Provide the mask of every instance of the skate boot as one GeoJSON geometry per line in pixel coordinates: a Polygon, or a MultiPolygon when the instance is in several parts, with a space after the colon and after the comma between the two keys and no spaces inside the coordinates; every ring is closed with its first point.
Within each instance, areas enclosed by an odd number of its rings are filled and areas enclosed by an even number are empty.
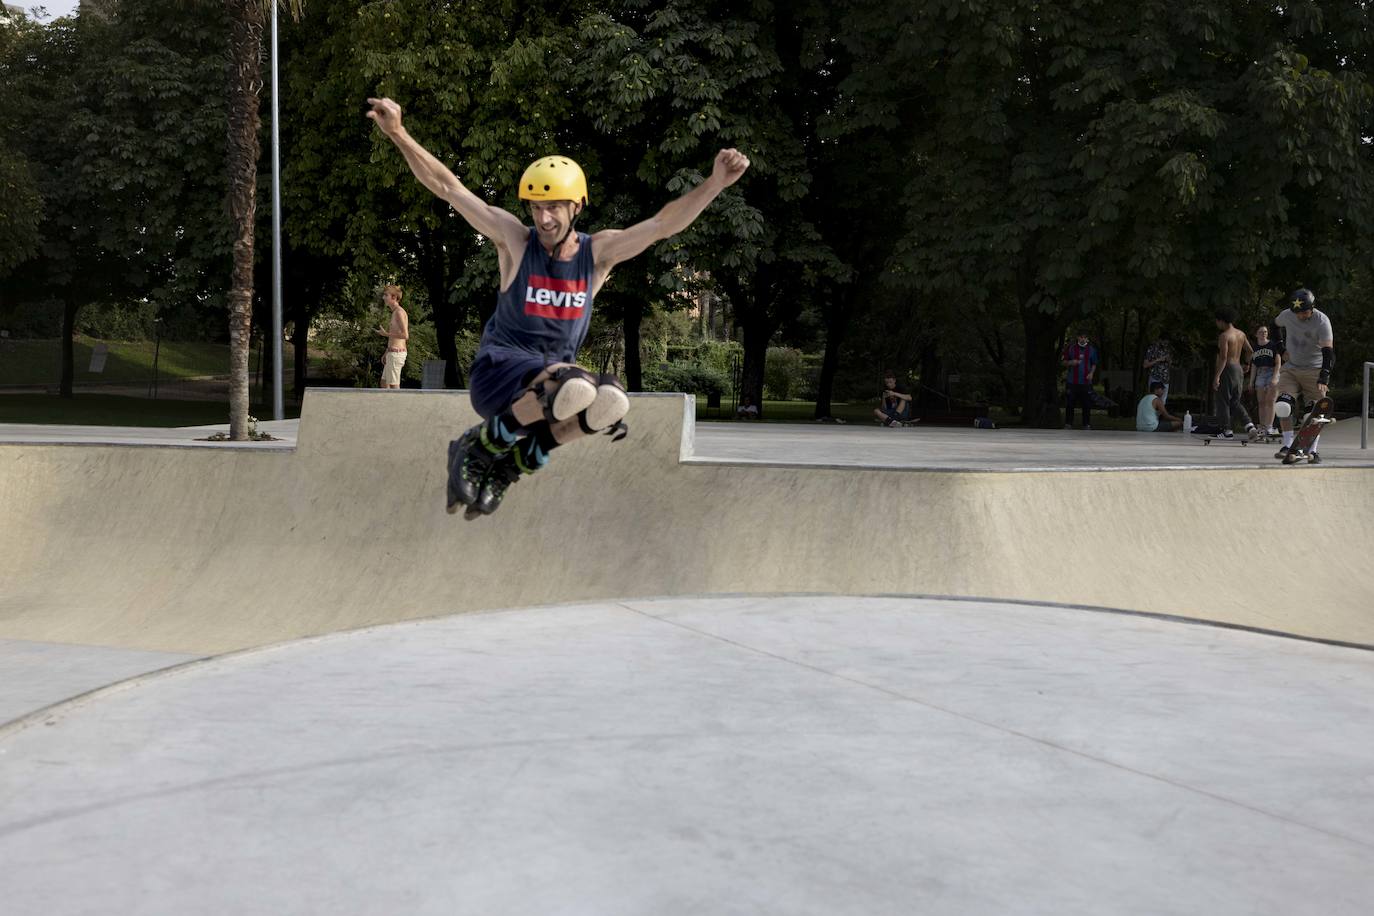
{"type": "Polygon", "coordinates": [[[1320,456],[1316,451],[1313,451],[1308,454],[1307,459],[1310,464],[1319,464],[1323,462],[1320,456]]]}
{"type": "Polygon", "coordinates": [[[484,515],[490,515],[498,509],[508,488],[521,477],[530,472],[521,469],[515,451],[510,451],[495,459],[489,471],[483,480],[476,500],[470,507],[484,515]]]}
{"type": "Polygon", "coordinates": [[[459,505],[471,508],[477,504],[483,483],[495,462],[504,453],[492,450],[482,437],[483,424],[478,424],[465,432],[459,439],[451,441],[448,448],[447,512],[456,515],[459,505]]]}
{"type": "Polygon", "coordinates": [[[1287,458],[1290,452],[1290,446],[1282,446],[1276,452],[1274,456],[1277,459],[1283,460],[1287,458]]]}

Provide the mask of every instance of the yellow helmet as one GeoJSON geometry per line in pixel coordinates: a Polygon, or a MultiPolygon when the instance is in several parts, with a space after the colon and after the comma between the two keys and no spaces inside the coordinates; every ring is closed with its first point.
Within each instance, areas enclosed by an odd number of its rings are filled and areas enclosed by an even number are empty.
{"type": "Polygon", "coordinates": [[[519,197],[523,200],[569,200],[581,203],[585,207],[588,203],[586,178],[580,166],[572,160],[562,156],[547,156],[537,160],[527,167],[520,180],[519,197]]]}

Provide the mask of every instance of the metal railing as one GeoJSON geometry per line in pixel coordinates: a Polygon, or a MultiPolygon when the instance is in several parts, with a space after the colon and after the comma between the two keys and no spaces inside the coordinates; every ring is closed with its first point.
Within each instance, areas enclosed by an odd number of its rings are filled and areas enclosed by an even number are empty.
{"type": "Polygon", "coordinates": [[[1374,369],[1374,362],[1365,361],[1363,365],[1363,386],[1361,420],[1361,449],[1368,449],[1368,426],[1370,410],[1370,385],[1371,369],[1374,369]]]}

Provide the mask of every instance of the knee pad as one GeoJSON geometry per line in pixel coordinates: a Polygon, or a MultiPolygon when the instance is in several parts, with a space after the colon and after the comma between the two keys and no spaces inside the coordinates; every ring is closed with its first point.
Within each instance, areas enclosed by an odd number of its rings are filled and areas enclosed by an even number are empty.
{"type": "Polygon", "coordinates": [[[1275,403],[1274,413],[1278,418],[1285,418],[1291,416],[1296,405],[1296,399],[1290,394],[1280,394],[1275,403]]]}
{"type": "Polygon", "coordinates": [[[579,424],[584,432],[592,434],[605,430],[617,442],[628,434],[628,426],[622,422],[629,410],[629,401],[625,388],[618,378],[613,375],[603,374],[598,377],[594,400],[579,415],[579,424]]]}
{"type": "Polygon", "coordinates": [[[548,379],[527,389],[535,394],[543,410],[545,420],[551,423],[562,421],[581,414],[593,404],[597,397],[597,377],[584,369],[574,366],[567,366],[555,370],[548,379]]]}

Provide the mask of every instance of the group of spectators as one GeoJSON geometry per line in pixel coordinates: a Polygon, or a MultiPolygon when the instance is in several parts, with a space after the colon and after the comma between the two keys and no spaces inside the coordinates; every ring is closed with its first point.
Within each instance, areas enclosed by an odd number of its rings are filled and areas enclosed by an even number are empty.
{"type": "MultiPolygon", "coordinates": [[[[1217,335],[1215,369],[1212,375],[1212,389],[1216,394],[1215,432],[1223,438],[1234,438],[1234,423],[1242,422],[1250,439],[1274,435],[1275,406],[1281,400],[1287,409],[1281,413],[1283,446],[1276,457],[1284,457],[1293,440],[1293,411],[1326,395],[1334,362],[1330,318],[1315,308],[1316,296],[1306,289],[1293,291],[1288,307],[1275,317],[1273,331],[1270,324],[1255,325],[1251,339],[1235,326],[1235,313],[1223,307],[1215,313],[1217,335]],[[1246,390],[1254,394],[1259,424],[1253,421],[1240,398],[1246,390]]],[[[1136,404],[1136,429],[1144,431],[1174,431],[1183,429],[1183,421],[1168,411],[1170,349],[1167,337],[1152,344],[1145,354],[1145,368],[1149,370],[1149,392],[1136,404]]],[[[1070,365],[1071,346],[1065,348],[1065,365],[1070,365]]],[[[1070,387],[1069,411],[1072,418],[1073,395],[1070,387]]],[[[1095,369],[1096,353],[1087,354],[1095,369]]],[[[1071,367],[1069,383],[1074,381],[1071,367]]]]}
{"type": "MultiPolygon", "coordinates": [[[[1266,324],[1255,326],[1252,340],[1234,326],[1234,315],[1223,308],[1214,316],[1219,333],[1216,369],[1211,387],[1216,394],[1216,424],[1224,435],[1231,431],[1233,421],[1238,418],[1244,420],[1247,432],[1256,431],[1264,436],[1272,433],[1283,357],[1281,348],[1271,337],[1270,327],[1266,324]],[[1254,423],[1241,401],[1243,392],[1252,392],[1256,400],[1258,424],[1254,423]]],[[[1140,431],[1180,431],[1184,420],[1167,410],[1172,354],[1171,341],[1166,337],[1153,343],[1146,351],[1143,366],[1148,370],[1147,392],[1136,405],[1136,428],[1140,431]]]]}

